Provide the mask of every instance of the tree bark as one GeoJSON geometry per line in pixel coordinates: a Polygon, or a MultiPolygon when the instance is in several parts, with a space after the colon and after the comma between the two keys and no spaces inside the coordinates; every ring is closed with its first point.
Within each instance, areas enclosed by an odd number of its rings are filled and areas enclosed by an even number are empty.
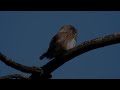
{"type": "Polygon", "coordinates": [[[36,66],[30,67],[19,64],[15,62],[11,59],[10,59],[1,53],[0,54],[0,60],[6,64],[7,65],[20,71],[27,73],[31,73],[32,75],[30,76],[31,80],[34,76],[34,78],[37,77],[41,77],[42,75],[42,79],[45,75],[45,78],[51,78],[51,76],[49,74],[51,73],[66,62],[77,56],[87,52],[95,49],[100,48],[111,45],[115,44],[120,43],[120,33],[116,33],[102,37],[97,38],[92,40],[86,41],[75,47],[69,50],[62,56],[55,58],[49,62],[45,65],[41,67],[34,67],[36,66]]]}

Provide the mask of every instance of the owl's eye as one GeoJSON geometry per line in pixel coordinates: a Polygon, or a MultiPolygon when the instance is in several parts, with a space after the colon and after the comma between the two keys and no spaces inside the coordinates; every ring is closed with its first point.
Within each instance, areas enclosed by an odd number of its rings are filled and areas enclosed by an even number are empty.
{"type": "Polygon", "coordinates": [[[77,30],[75,28],[75,33],[77,33],[77,30]]]}

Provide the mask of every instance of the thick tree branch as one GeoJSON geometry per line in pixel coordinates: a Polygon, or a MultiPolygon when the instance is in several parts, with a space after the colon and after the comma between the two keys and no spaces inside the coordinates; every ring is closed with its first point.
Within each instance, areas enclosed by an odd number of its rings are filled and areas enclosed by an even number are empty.
{"type": "Polygon", "coordinates": [[[99,48],[110,45],[120,43],[120,33],[117,33],[103,37],[98,38],[84,42],[72,49],[68,50],[68,52],[67,52],[62,56],[61,56],[58,58],[56,58],[52,60],[45,65],[41,67],[37,68],[38,67],[30,67],[19,64],[15,62],[11,59],[7,58],[6,56],[1,53],[0,54],[0,60],[5,63],[5,64],[14,68],[23,72],[29,73],[33,73],[32,74],[30,78],[34,77],[38,77],[42,75],[42,77],[50,77],[50,75],[49,74],[55,70],[66,62],[77,56],[87,52],[93,50],[97,48],[99,48]],[[49,75],[46,75],[47,74],[49,75]]]}
{"type": "Polygon", "coordinates": [[[0,77],[0,79],[13,79],[11,78],[20,79],[31,79],[27,77],[19,74],[12,74],[14,75],[9,75],[0,77]]]}
{"type": "Polygon", "coordinates": [[[66,62],[77,56],[87,52],[93,50],[97,48],[99,48],[110,45],[120,43],[120,33],[114,33],[116,34],[112,34],[104,37],[100,37],[92,40],[87,41],[82,43],[76,47],[70,50],[62,56],[58,58],[56,58],[51,61],[45,65],[40,68],[44,69],[42,70],[48,73],[51,73],[52,72],[62,65],[66,62]]]}

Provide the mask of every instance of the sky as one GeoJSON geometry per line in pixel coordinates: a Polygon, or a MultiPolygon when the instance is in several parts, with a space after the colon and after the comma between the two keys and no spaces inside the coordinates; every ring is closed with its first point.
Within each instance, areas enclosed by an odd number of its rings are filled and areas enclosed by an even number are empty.
{"type": "MultiPolygon", "coordinates": [[[[118,32],[120,32],[120,11],[0,11],[0,52],[1,52],[18,63],[28,66],[35,66],[39,67],[44,65],[49,62],[47,59],[41,60],[39,60],[39,56],[43,54],[43,53],[47,51],[50,41],[54,35],[58,32],[60,27],[67,24],[68,25],[72,25],[78,30],[77,45],[78,45],[83,42],[89,40],[104,36],[118,32]]],[[[120,44],[115,44],[113,45],[104,47],[93,50],[78,56],[67,62],[53,72],[52,73],[52,79],[120,79],[120,44]]],[[[4,64],[4,63],[0,61],[0,76],[2,76],[12,74],[20,74],[29,76],[31,74],[24,73],[8,66],[4,64]]]]}

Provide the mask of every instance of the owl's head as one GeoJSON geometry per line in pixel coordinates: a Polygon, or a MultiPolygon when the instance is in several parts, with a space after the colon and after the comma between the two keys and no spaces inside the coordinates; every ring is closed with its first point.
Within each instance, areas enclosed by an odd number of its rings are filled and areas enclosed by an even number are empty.
{"type": "Polygon", "coordinates": [[[60,28],[59,32],[63,32],[70,33],[77,34],[77,30],[71,25],[65,25],[60,28]]]}

